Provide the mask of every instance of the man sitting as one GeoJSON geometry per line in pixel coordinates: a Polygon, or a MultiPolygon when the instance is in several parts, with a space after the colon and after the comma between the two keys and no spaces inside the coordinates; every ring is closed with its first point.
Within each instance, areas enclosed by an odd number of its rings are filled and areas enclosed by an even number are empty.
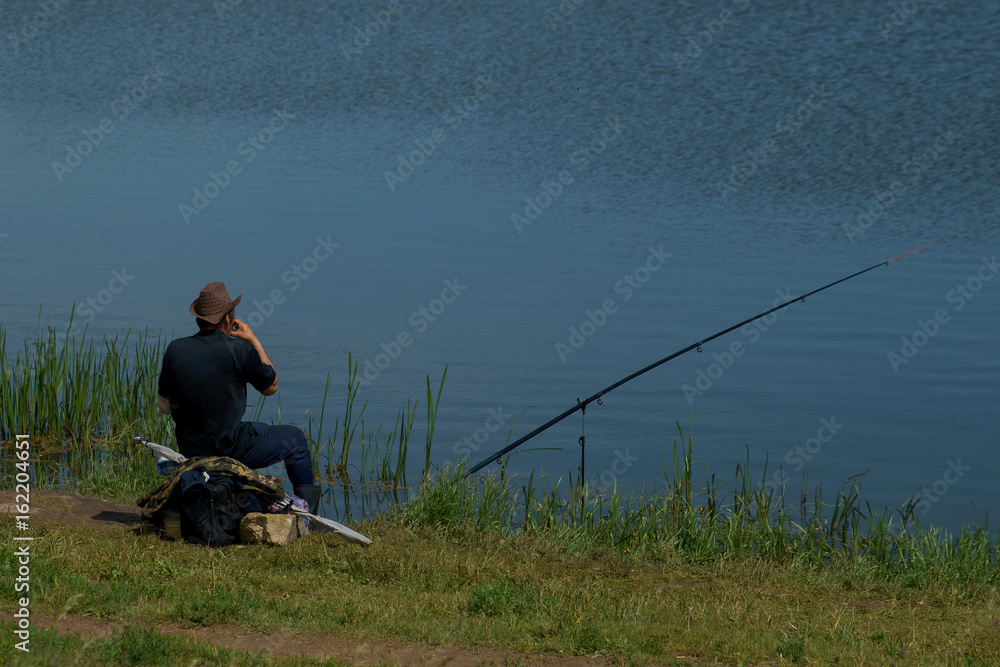
{"type": "Polygon", "coordinates": [[[277,376],[272,364],[259,340],[247,324],[235,318],[234,312],[241,299],[231,300],[223,282],[214,282],[206,285],[188,310],[196,319],[200,331],[192,336],[173,340],[165,351],[158,387],[158,405],[160,412],[171,415],[175,425],[175,435],[179,451],[186,457],[205,456],[224,456],[233,458],[252,468],[263,468],[283,460],[295,494],[307,501],[311,512],[316,513],[321,489],[313,483],[312,461],[304,432],[296,426],[241,421],[246,408],[248,383],[266,397],[277,392],[277,376]]]}

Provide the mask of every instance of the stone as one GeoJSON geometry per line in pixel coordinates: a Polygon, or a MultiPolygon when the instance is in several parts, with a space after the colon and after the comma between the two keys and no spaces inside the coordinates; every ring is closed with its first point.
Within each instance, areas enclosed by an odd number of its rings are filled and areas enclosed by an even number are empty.
{"type": "Polygon", "coordinates": [[[247,513],[240,522],[240,540],[246,544],[259,544],[286,545],[298,537],[303,537],[308,534],[308,530],[305,518],[288,514],[247,513]]]}

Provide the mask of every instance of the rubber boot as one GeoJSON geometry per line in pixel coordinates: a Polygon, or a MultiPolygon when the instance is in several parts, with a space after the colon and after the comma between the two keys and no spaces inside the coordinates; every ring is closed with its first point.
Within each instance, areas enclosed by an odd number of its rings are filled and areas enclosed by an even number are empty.
{"type": "Polygon", "coordinates": [[[313,514],[317,513],[318,508],[321,495],[321,487],[314,484],[308,485],[293,485],[293,493],[307,502],[309,508],[309,512],[313,514]]]}

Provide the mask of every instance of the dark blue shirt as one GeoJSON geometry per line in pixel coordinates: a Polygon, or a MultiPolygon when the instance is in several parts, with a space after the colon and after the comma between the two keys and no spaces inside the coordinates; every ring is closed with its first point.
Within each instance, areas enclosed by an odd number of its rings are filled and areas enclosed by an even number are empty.
{"type": "Polygon", "coordinates": [[[176,339],[169,344],[165,352],[157,392],[169,401],[179,450],[186,457],[220,455],[238,458],[249,441],[245,433],[248,428],[241,420],[247,405],[247,383],[262,392],[271,386],[276,376],[273,367],[262,362],[259,355],[250,342],[227,335],[217,329],[200,331],[193,336],[176,339]]]}

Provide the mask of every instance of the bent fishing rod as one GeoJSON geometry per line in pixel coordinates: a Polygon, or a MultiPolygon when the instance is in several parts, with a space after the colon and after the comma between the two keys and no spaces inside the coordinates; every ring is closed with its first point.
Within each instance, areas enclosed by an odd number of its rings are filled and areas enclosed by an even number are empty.
{"type": "MultiPolygon", "coordinates": [[[[468,477],[495,460],[498,464],[504,455],[578,411],[585,412],[586,406],[595,401],[601,402],[602,397],[611,391],[637,377],[694,349],[700,352],[703,345],[754,321],[797,302],[804,302],[806,298],[834,286],[880,267],[943,242],[939,241],[887,260],[818,288],[800,296],[791,299],[698,341],[659,360],[627,376],[582,401],[578,399],[576,405],[475,465],[464,475],[468,477]]],[[[584,442],[582,436],[580,441],[581,447],[584,442]]],[[[581,477],[583,472],[581,464],[581,477]]]]}

